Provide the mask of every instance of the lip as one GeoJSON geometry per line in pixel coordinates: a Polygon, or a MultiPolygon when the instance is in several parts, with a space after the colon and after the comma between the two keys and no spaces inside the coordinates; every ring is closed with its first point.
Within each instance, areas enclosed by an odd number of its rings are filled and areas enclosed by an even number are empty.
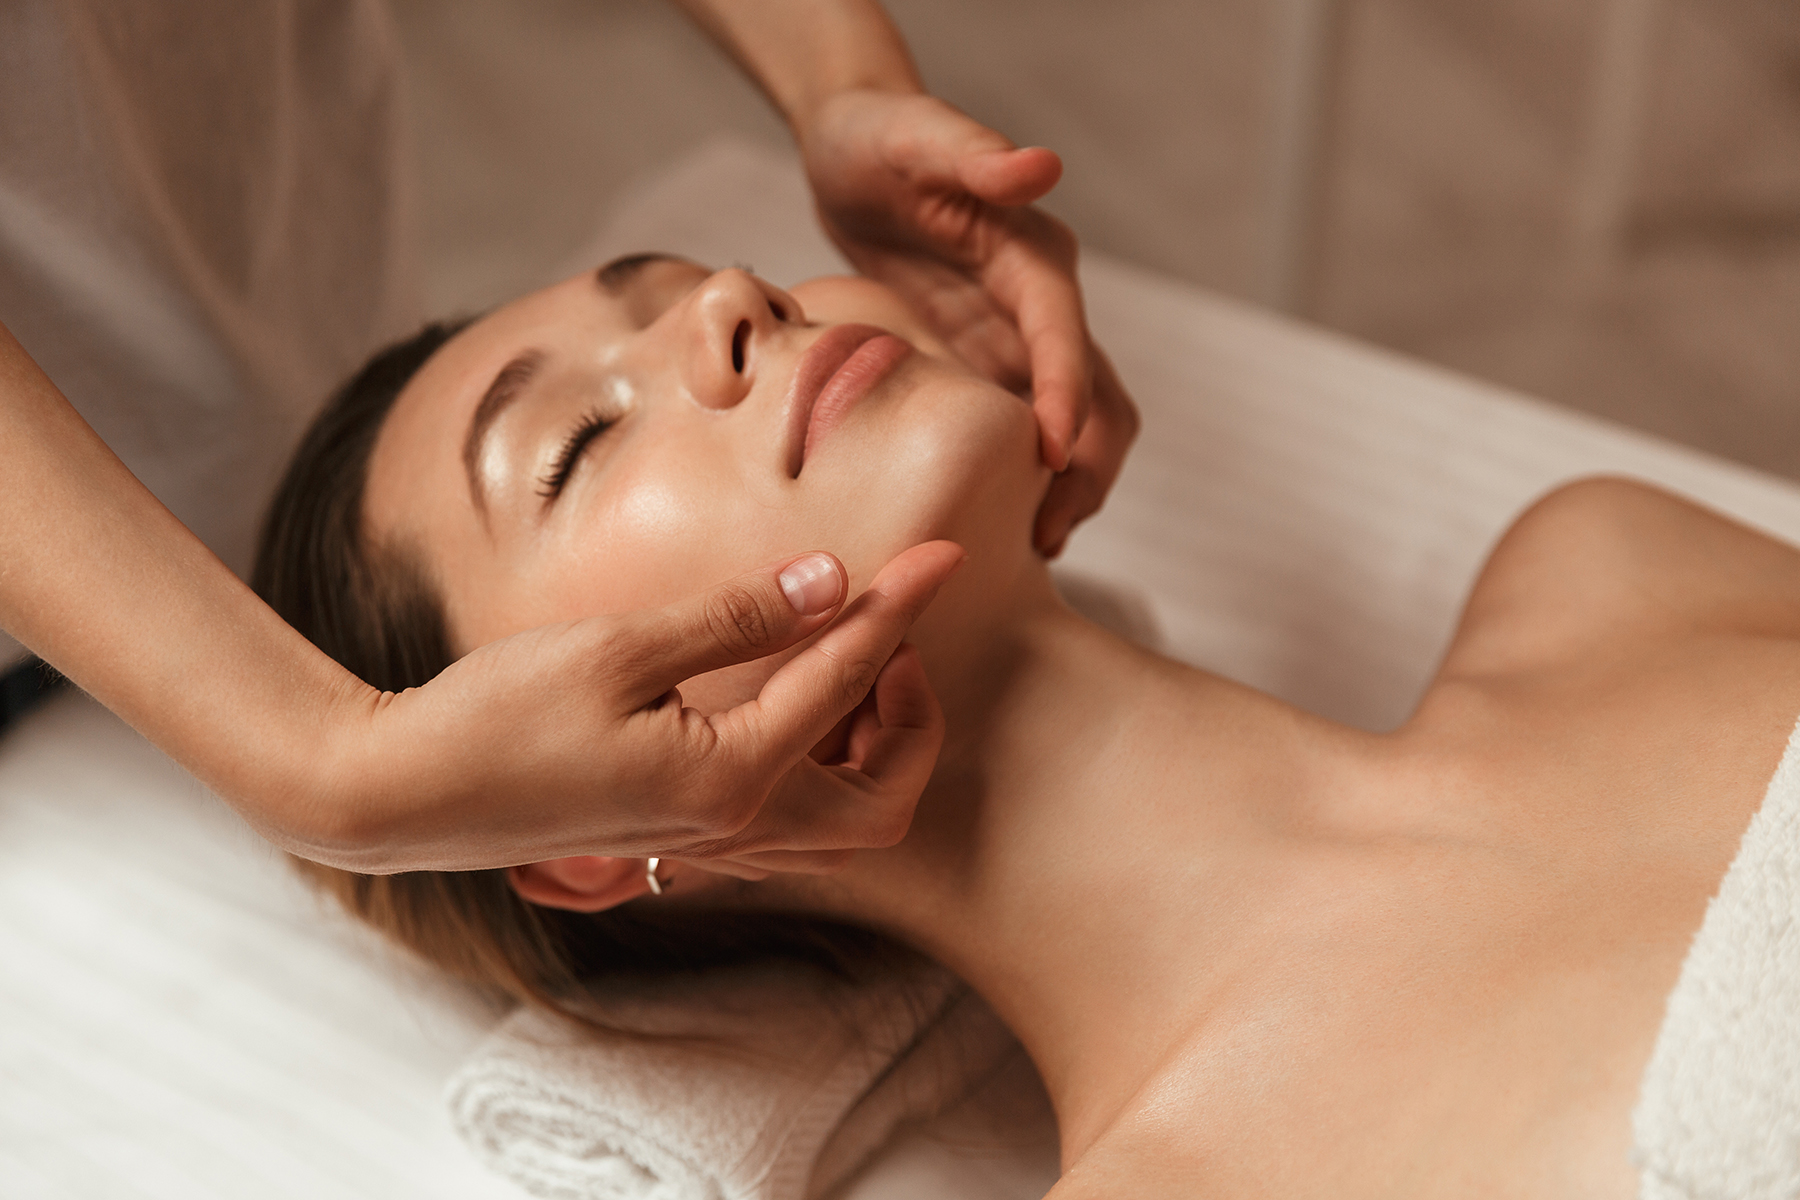
{"type": "Polygon", "coordinates": [[[851,407],[870,392],[913,349],[907,342],[878,327],[860,324],[847,324],[830,327],[801,356],[792,384],[788,414],[789,439],[788,474],[797,479],[808,456],[851,407]]]}

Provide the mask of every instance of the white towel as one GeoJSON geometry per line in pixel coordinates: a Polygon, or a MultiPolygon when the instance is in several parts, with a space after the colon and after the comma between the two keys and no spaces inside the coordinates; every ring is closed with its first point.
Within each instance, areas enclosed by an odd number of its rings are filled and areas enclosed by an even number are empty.
{"type": "Polygon", "coordinates": [[[824,985],[816,977],[789,970],[713,972],[608,992],[595,1014],[626,1034],[597,1034],[551,1014],[521,1009],[504,1022],[451,1078],[447,1094],[455,1127],[478,1157],[534,1195],[569,1200],[801,1200],[823,1195],[847,1178],[905,1122],[929,1118],[959,1100],[1019,1049],[1003,1025],[974,993],[942,968],[920,962],[858,987],[824,985]]]}
{"type": "Polygon", "coordinates": [[[1634,1125],[1641,1200],[1793,1200],[1800,1195],[1800,729],[1797,725],[1770,785],[1684,963],[1641,1088],[1634,1125]]]}

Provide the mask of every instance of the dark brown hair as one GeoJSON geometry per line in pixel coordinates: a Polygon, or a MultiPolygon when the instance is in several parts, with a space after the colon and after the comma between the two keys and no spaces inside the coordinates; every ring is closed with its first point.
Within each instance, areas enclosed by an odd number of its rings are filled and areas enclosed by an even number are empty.
{"type": "MultiPolygon", "coordinates": [[[[597,914],[577,914],[528,904],[513,891],[503,870],[364,875],[296,859],[303,873],[362,920],[457,977],[500,988],[515,997],[582,1016],[574,1004],[583,981],[608,972],[703,968],[776,957],[802,961],[851,978],[894,947],[871,931],[821,920],[732,911],[681,915],[638,902],[597,914]]],[[[251,584],[261,597],[320,649],[375,688],[395,693],[426,684],[452,662],[443,604],[421,557],[404,547],[372,543],[361,516],[370,456],[386,416],[405,385],[434,353],[469,322],[429,324],[413,336],[378,353],[335,394],[305,434],[278,487],[260,537],[251,584]]]]}

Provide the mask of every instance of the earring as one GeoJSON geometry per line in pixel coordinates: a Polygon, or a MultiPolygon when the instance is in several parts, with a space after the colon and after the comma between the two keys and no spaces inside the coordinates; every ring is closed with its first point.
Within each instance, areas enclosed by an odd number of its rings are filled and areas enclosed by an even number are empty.
{"type": "Polygon", "coordinates": [[[666,882],[658,877],[657,873],[660,862],[660,858],[653,857],[646,859],[646,880],[651,894],[659,896],[664,893],[666,882]]]}

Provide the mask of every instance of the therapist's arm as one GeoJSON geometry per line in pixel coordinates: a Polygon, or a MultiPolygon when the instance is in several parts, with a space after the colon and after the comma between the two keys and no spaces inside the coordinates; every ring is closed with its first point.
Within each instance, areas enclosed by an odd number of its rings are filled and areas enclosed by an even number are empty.
{"type": "Polygon", "coordinates": [[[825,228],[855,266],[903,293],[967,361],[1009,387],[1031,390],[1045,462],[1059,473],[1039,513],[1034,540],[1047,555],[1057,553],[1074,525],[1098,509],[1138,428],[1137,411],[1089,339],[1076,273],[1076,241],[1064,225],[1031,205],[1058,181],[1062,164],[1047,148],[1022,148],[927,93],[899,32],[875,0],[676,0],[755,79],[787,119],[802,152],[825,228]]]}
{"type": "Polygon", "coordinates": [[[97,437],[5,328],[0,325],[0,625],[206,782],[278,845],[330,865],[371,872],[498,867],[578,854],[712,858],[746,869],[831,870],[851,848],[891,844],[903,834],[941,744],[942,720],[915,655],[895,652],[906,630],[962,556],[957,546],[931,542],[898,557],[821,638],[777,672],[757,700],[710,719],[669,700],[681,679],[781,650],[828,625],[843,607],[844,569],[828,555],[810,584],[778,563],[663,611],[592,619],[520,634],[469,654],[426,686],[398,695],[377,693],[317,650],[265,605],[152,496],[97,437]],[[858,718],[875,729],[860,769],[816,764],[806,753],[872,691],[858,718]]]}

